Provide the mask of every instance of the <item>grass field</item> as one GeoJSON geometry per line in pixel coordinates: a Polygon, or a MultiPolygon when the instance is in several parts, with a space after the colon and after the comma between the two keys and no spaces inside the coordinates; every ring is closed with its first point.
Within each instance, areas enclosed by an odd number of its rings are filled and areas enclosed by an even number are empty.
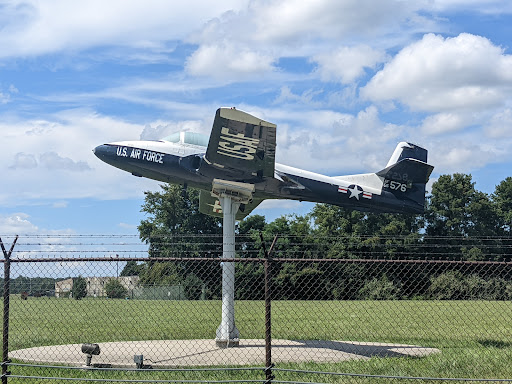
{"type": "MultiPolygon", "coordinates": [[[[512,378],[512,303],[493,301],[419,301],[273,301],[272,306],[272,335],[274,339],[342,340],[402,343],[439,348],[442,353],[420,358],[373,358],[367,361],[351,361],[323,364],[318,363],[278,364],[276,368],[318,371],[363,373],[373,375],[484,378],[512,378]]],[[[14,296],[11,300],[10,334],[9,349],[14,350],[33,346],[106,341],[164,339],[213,339],[220,321],[221,301],[156,301],[89,299],[80,300],[47,298],[31,298],[25,302],[14,296]]],[[[45,369],[44,375],[55,376],[105,377],[109,379],[240,380],[263,379],[263,372],[246,372],[144,373],[99,373],[45,369]]],[[[264,303],[260,301],[237,301],[236,306],[236,323],[243,339],[264,339],[264,303]]],[[[276,371],[277,380],[328,382],[352,381],[357,379],[337,376],[309,375],[276,371]]],[[[42,375],[41,369],[12,367],[12,374],[42,375]]],[[[357,382],[366,381],[358,377],[357,382]]]]}

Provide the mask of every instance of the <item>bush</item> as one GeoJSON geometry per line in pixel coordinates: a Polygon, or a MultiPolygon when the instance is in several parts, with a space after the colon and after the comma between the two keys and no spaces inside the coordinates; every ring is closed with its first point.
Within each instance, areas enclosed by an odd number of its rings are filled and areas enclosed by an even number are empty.
{"type": "Polygon", "coordinates": [[[399,298],[400,288],[396,286],[393,281],[389,280],[385,274],[379,279],[375,278],[365,284],[359,291],[359,296],[361,299],[374,300],[391,300],[399,298]]]}
{"type": "Polygon", "coordinates": [[[105,285],[105,292],[108,298],[125,298],[127,294],[127,289],[116,279],[110,279],[105,285]]]}
{"type": "Polygon", "coordinates": [[[457,271],[448,271],[436,277],[431,277],[431,285],[429,289],[430,297],[434,299],[443,300],[474,300],[478,299],[483,300],[508,300],[512,298],[512,282],[501,278],[492,278],[487,280],[476,274],[465,276],[457,271]]]}
{"type": "Polygon", "coordinates": [[[187,300],[199,300],[202,298],[203,288],[204,284],[200,278],[193,274],[188,274],[183,283],[185,295],[187,300]]]}
{"type": "Polygon", "coordinates": [[[490,280],[486,280],[476,275],[471,275],[466,279],[468,286],[469,297],[467,298],[473,299],[496,300],[507,300],[511,298],[507,289],[510,285],[510,281],[507,281],[501,278],[491,278],[490,280]]]}
{"type": "Polygon", "coordinates": [[[456,300],[465,299],[468,288],[463,275],[457,271],[450,271],[435,277],[431,277],[431,284],[429,288],[429,292],[431,297],[438,300],[456,300]]]}
{"type": "Polygon", "coordinates": [[[86,281],[83,277],[79,276],[79,277],[73,279],[73,283],[71,292],[74,299],[79,300],[87,296],[87,285],[86,281]]]}

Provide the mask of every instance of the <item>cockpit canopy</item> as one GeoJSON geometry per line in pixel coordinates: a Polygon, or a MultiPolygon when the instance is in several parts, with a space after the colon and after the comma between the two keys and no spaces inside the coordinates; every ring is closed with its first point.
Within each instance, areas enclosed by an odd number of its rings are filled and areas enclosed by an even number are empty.
{"type": "Polygon", "coordinates": [[[177,132],[165,137],[160,141],[165,141],[173,143],[187,144],[192,145],[206,147],[208,146],[209,136],[200,133],[185,131],[177,132]]]}

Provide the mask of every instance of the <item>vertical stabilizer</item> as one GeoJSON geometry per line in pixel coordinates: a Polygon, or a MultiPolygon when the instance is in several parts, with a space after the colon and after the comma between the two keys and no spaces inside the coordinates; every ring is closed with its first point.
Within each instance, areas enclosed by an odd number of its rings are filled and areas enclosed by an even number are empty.
{"type": "Polygon", "coordinates": [[[393,153],[386,166],[386,168],[406,158],[415,159],[425,163],[427,163],[427,155],[428,151],[423,148],[413,144],[405,142],[400,142],[396,147],[393,153]]]}
{"type": "Polygon", "coordinates": [[[401,142],[397,146],[386,167],[375,174],[383,179],[383,190],[392,194],[405,205],[416,205],[420,211],[423,211],[425,200],[426,184],[434,167],[426,163],[428,151],[423,148],[413,144],[405,142],[401,142]]]}

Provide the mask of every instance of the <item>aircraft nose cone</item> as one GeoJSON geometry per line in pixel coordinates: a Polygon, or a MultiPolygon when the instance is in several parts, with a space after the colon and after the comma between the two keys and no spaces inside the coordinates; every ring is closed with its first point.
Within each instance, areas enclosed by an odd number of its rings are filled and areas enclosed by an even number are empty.
{"type": "Polygon", "coordinates": [[[105,161],[105,160],[108,155],[108,146],[104,144],[103,144],[96,147],[92,150],[95,155],[101,160],[105,161]]]}

